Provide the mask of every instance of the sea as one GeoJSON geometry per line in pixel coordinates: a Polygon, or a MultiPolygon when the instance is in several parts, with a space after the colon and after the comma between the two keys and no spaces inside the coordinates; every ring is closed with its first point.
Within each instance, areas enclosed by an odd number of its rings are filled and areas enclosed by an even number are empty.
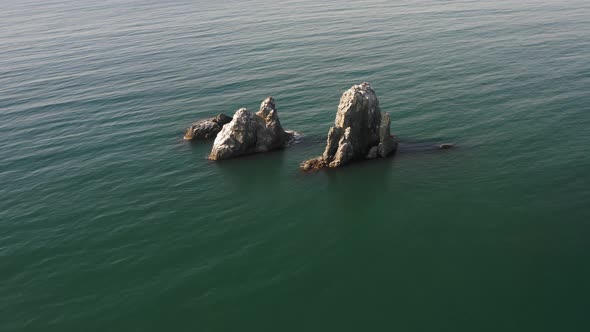
{"type": "Polygon", "coordinates": [[[285,0],[102,0],[0,0],[0,331],[298,331],[590,331],[590,0],[285,0]],[[305,173],[298,168],[302,161],[321,155],[343,91],[360,82],[371,82],[383,111],[392,114],[391,131],[401,143],[393,158],[361,162],[339,169],[305,173]],[[207,160],[213,141],[187,142],[182,139],[185,128],[195,121],[243,108],[255,111],[266,96],[274,96],[283,128],[298,132],[298,140],[285,150],[216,162],[207,160]],[[454,143],[452,150],[435,149],[442,143],[454,143]]]}

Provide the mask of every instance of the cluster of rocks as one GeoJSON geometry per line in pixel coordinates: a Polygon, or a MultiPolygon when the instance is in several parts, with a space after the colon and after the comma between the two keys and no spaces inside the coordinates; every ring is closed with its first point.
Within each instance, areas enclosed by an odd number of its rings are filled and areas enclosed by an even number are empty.
{"type": "Polygon", "coordinates": [[[209,159],[214,160],[227,159],[249,154],[276,150],[284,147],[293,139],[293,134],[285,131],[282,127],[278,117],[275,101],[272,97],[268,97],[262,103],[259,111],[254,114],[244,108],[240,109],[231,117],[221,114],[214,118],[202,120],[187,128],[184,136],[184,140],[197,140],[215,138],[209,159]]]}
{"type": "MultiPolygon", "coordinates": [[[[327,168],[339,167],[358,160],[381,158],[385,158],[394,154],[398,145],[390,131],[391,121],[390,114],[381,112],[378,98],[369,83],[363,83],[353,86],[342,95],[338,108],[334,124],[329,130],[324,151],[321,156],[305,161],[301,165],[301,169],[306,171],[327,168]]],[[[266,152],[283,148],[293,140],[293,133],[285,131],[280,123],[276,107],[275,101],[271,96],[262,101],[259,112],[253,113],[244,108],[240,109],[231,117],[221,114],[213,118],[199,121],[187,129],[184,136],[185,140],[215,139],[208,159],[215,160],[227,159],[254,153],[266,152]]],[[[452,144],[442,144],[437,148],[444,149],[451,148],[452,144]]]]}

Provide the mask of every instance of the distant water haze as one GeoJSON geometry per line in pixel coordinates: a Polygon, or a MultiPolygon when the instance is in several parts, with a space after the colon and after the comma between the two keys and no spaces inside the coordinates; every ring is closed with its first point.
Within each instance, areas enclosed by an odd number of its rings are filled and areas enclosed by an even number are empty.
{"type": "Polygon", "coordinates": [[[409,1],[157,1],[153,0],[77,1],[0,0],[0,331],[589,331],[590,282],[590,2],[585,0],[409,1]],[[299,162],[321,154],[342,93],[350,86],[369,81],[379,97],[382,111],[392,113],[392,131],[402,142],[395,157],[312,174],[300,173],[299,162]],[[254,112],[266,96],[274,96],[283,128],[301,132],[300,143],[282,151],[219,162],[207,161],[212,142],[189,143],[182,140],[184,130],[191,122],[246,107],[254,112]],[[441,151],[427,147],[450,141],[457,148],[441,151]]]}

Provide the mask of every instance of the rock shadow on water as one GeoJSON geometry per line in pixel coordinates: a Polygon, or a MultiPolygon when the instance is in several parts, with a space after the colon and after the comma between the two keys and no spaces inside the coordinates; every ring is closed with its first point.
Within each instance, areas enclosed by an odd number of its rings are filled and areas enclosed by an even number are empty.
{"type": "Polygon", "coordinates": [[[394,158],[384,158],[373,160],[363,160],[324,172],[323,172],[327,182],[327,189],[334,201],[334,204],[341,204],[343,208],[350,209],[361,207],[364,209],[369,207],[376,202],[387,199],[387,193],[391,191],[396,181],[396,164],[394,158]]]}
{"type": "Polygon", "coordinates": [[[223,162],[209,161],[210,167],[219,172],[221,176],[221,180],[225,186],[243,194],[254,193],[257,195],[262,195],[279,188],[283,185],[285,176],[284,172],[287,167],[285,165],[287,151],[283,150],[276,150],[261,154],[253,154],[241,156],[239,158],[224,160],[223,162]]]}
{"type": "Polygon", "coordinates": [[[372,207],[378,207],[391,202],[393,209],[395,205],[395,198],[402,194],[399,183],[403,183],[400,170],[404,163],[400,162],[406,156],[430,155],[434,153],[442,153],[438,139],[422,141],[413,141],[401,140],[395,155],[388,158],[370,159],[361,160],[336,168],[324,168],[316,172],[300,172],[302,179],[311,176],[317,184],[324,184],[326,193],[325,198],[333,205],[346,212],[347,218],[363,219],[373,215],[372,207]]]}

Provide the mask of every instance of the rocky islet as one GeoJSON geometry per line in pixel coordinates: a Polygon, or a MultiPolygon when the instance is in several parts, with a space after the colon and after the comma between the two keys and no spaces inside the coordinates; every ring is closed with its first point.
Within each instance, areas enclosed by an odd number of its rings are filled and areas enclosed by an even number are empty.
{"type": "Polygon", "coordinates": [[[380,108],[378,99],[370,84],[365,82],[361,84],[353,86],[342,95],[336,116],[334,126],[329,129],[324,155],[305,161],[301,165],[301,169],[305,171],[327,167],[333,168],[345,165],[356,160],[382,158],[390,156],[398,146],[390,132],[391,119],[388,113],[382,114],[380,108]]]}
{"type": "Polygon", "coordinates": [[[238,110],[234,115],[232,121],[225,125],[217,135],[213,144],[209,159],[214,160],[220,160],[233,158],[249,154],[265,152],[280,149],[286,146],[293,137],[292,133],[287,132],[283,129],[279,120],[275,102],[272,97],[268,97],[262,103],[259,111],[254,114],[243,108],[238,110]]]}
{"type": "MultiPolygon", "coordinates": [[[[390,130],[391,118],[389,113],[382,113],[377,96],[370,84],[365,82],[351,87],[341,97],[333,126],[329,130],[326,141],[326,146],[321,156],[304,161],[300,166],[302,170],[306,171],[319,169],[340,167],[355,161],[362,160],[388,157],[394,154],[398,146],[390,130]]],[[[194,140],[215,138],[209,159],[214,160],[223,160],[250,154],[268,152],[286,147],[294,139],[294,134],[283,129],[279,119],[274,98],[268,97],[262,102],[258,112],[253,113],[244,108],[239,109],[232,117],[220,114],[214,118],[199,121],[187,129],[184,136],[185,140],[194,140]]],[[[445,149],[451,147],[447,145],[440,146],[445,149]]]]}

